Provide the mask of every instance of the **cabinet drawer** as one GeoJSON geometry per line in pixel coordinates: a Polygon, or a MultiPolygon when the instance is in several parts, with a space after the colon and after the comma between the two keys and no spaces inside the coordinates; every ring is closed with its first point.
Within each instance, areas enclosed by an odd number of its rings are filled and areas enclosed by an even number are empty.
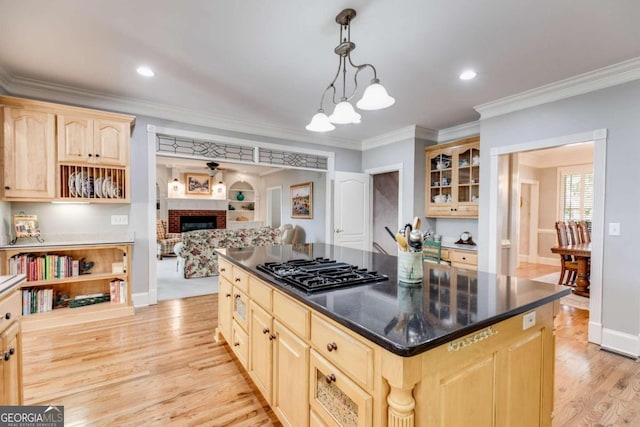
{"type": "Polygon", "coordinates": [[[234,286],[242,290],[243,292],[248,293],[249,287],[249,277],[248,273],[243,270],[239,267],[233,266],[232,271],[232,277],[231,281],[234,286]]]}
{"type": "Polygon", "coordinates": [[[278,292],[273,292],[273,314],[288,328],[302,338],[309,339],[310,333],[310,311],[291,299],[278,292]]]}
{"type": "Polygon", "coordinates": [[[363,427],[372,425],[372,398],[342,372],[313,350],[311,350],[310,369],[310,403],[311,409],[327,426],[352,426],[363,427]]]}
{"type": "Polygon", "coordinates": [[[450,260],[453,262],[465,264],[477,265],[477,254],[469,251],[451,251],[450,256],[450,260]]]}
{"type": "Polygon", "coordinates": [[[220,275],[221,276],[232,282],[232,266],[229,262],[225,260],[220,257],[218,257],[218,267],[220,275]]]}
{"type": "Polygon", "coordinates": [[[368,389],[372,389],[373,385],[373,350],[369,347],[350,335],[316,315],[312,315],[311,328],[311,339],[312,343],[318,352],[322,354],[327,360],[336,365],[345,372],[348,372],[351,377],[361,385],[368,389]]]}
{"type": "Polygon", "coordinates": [[[272,288],[268,285],[257,279],[249,275],[249,294],[250,298],[262,307],[271,312],[272,306],[272,288]]]}
{"type": "Polygon", "coordinates": [[[247,368],[248,356],[248,334],[239,326],[237,322],[233,321],[232,328],[231,348],[234,352],[245,369],[247,368]]]}
{"type": "Polygon", "coordinates": [[[248,319],[249,303],[249,299],[246,294],[235,287],[233,287],[233,318],[246,332],[248,329],[248,319]]]}
{"type": "Polygon", "coordinates": [[[21,310],[22,306],[21,301],[21,292],[17,291],[12,291],[12,293],[1,301],[0,302],[0,330],[4,330],[8,326],[17,319],[19,319],[21,315],[21,310]],[[8,315],[9,319],[6,319],[8,315]]]}

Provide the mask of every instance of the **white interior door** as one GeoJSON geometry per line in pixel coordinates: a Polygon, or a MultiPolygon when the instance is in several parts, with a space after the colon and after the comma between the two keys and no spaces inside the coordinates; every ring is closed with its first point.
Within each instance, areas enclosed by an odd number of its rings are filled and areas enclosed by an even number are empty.
{"type": "Polygon", "coordinates": [[[349,172],[335,172],[334,185],[334,230],[333,240],[335,245],[344,246],[364,250],[370,250],[370,202],[369,175],[349,172]]]}

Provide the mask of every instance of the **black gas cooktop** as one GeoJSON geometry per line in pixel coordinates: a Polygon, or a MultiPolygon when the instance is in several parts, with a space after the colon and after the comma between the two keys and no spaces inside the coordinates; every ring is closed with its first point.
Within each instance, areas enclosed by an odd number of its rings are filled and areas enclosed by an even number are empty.
{"type": "Polygon", "coordinates": [[[296,259],[281,263],[269,262],[255,266],[257,269],[276,277],[287,283],[309,292],[313,292],[362,284],[389,280],[387,276],[373,271],[369,271],[347,263],[339,262],[325,258],[316,258],[311,260],[301,259],[296,259]]]}

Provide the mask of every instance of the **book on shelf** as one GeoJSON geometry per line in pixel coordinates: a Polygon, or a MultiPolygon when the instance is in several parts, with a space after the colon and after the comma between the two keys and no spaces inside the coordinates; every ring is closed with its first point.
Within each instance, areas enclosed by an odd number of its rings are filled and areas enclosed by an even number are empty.
{"type": "Polygon", "coordinates": [[[112,304],[123,303],[127,303],[126,282],[123,280],[117,279],[113,279],[110,283],[110,301],[112,304]]]}
{"type": "Polygon", "coordinates": [[[27,277],[27,281],[38,281],[58,279],[75,276],[79,276],[78,261],[66,255],[46,254],[35,255],[27,253],[15,255],[9,259],[9,274],[25,274],[27,277]]]}
{"type": "Polygon", "coordinates": [[[48,312],[53,310],[53,288],[29,288],[22,290],[22,312],[23,316],[27,316],[33,314],[48,312]]]}

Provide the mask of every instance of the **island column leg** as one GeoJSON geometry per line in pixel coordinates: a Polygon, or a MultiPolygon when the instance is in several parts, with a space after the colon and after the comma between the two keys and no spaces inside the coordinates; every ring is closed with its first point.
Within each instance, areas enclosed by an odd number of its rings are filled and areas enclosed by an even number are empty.
{"type": "Polygon", "coordinates": [[[422,376],[421,363],[420,357],[404,358],[385,351],[383,354],[382,373],[390,388],[387,398],[388,410],[387,408],[388,427],[415,427],[415,410],[416,402],[413,396],[413,390],[415,386],[420,380],[422,376]]]}
{"type": "Polygon", "coordinates": [[[413,384],[410,388],[401,389],[392,386],[388,396],[387,395],[388,411],[388,427],[414,427],[415,423],[414,415],[415,401],[412,394],[413,388],[413,384]]]}

